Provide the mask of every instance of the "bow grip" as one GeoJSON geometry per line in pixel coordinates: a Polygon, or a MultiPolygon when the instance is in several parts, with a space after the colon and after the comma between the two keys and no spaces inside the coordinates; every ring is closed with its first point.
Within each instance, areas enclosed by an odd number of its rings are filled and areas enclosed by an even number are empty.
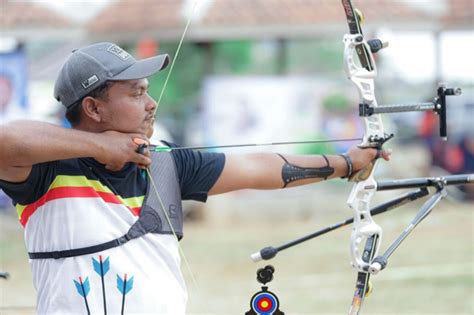
{"type": "Polygon", "coordinates": [[[366,180],[371,175],[374,168],[377,160],[382,156],[382,148],[384,143],[388,141],[394,137],[394,133],[390,134],[386,134],[382,137],[376,136],[369,137],[370,144],[367,146],[358,146],[364,148],[373,148],[377,149],[377,154],[375,158],[368,164],[363,168],[355,172],[350,176],[348,180],[354,182],[358,182],[366,180]]]}
{"type": "Polygon", "coordinates": [[[358,182],[366,180],[371,174],[376,163],[377,157],[376,158],[363,168],[353,173],[348,179],[348,181],[353,182],[358,182]]]}

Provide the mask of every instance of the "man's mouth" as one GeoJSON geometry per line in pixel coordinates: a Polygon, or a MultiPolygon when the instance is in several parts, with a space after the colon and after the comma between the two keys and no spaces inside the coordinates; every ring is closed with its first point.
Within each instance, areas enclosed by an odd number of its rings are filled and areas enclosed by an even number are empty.
{"type": "Polygon", "coordinates": [[[145,120],[145,121],[150,123],[154,123],[155,119],[156,118],[152,115],[148,116],[147,116],[145,120]]]}

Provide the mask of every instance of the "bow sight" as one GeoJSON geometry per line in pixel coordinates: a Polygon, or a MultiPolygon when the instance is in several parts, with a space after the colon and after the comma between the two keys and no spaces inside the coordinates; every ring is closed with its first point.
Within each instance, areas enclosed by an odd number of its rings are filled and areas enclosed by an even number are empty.
{"type": "Polygon", "coordinates": [[[439,115],[440,137],[445,140],[447,140],[447,133],[446,96],[457,96],[462,94],[461,88],[447,88],[445,83],[440,83],[437,90],[437,95],[432,102],[419,103],[403,104],[379,105],[376,107],[366,103],[359,104],[359,117],[369,117],[375,114],[387,114],[405,112],[428,111],[434,111],[439,115]]]}

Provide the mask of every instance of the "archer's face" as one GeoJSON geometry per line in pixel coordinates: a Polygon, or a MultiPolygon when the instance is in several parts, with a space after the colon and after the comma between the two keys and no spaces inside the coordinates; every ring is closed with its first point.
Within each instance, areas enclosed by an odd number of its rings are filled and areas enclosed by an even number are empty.
{"type": "Polygon", "coordinates": [[[114,130],[122,132],[133,132],[148,135],[152,129],[154,121],[154,112],[157,104],[148,94],[149,83],[147,79],[138,79],[140,80],[116,81],[108,90],[108,100],[103,104],[101,114],[101,119],[103,119],[104,127],[108,130],[114,130]]]}

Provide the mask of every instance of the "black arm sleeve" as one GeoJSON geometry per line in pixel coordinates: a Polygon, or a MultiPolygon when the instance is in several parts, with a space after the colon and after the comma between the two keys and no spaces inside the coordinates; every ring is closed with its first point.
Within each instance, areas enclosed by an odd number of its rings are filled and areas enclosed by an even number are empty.
{"type": "MultiPolygon", "coordinates": [[[[222,153],[204,152],[186,149],[182,150],[173,150],[172,153],[175,163],[180,183],[181,193],[182,200],[195,200],[203,202],[207,200],[209,190],[213,187],[223,170],[225,162],[225,155],[222,153]]],[[[171,147],[178,147],[174,144],[162,141],[167,145],[171,147]]]]}

